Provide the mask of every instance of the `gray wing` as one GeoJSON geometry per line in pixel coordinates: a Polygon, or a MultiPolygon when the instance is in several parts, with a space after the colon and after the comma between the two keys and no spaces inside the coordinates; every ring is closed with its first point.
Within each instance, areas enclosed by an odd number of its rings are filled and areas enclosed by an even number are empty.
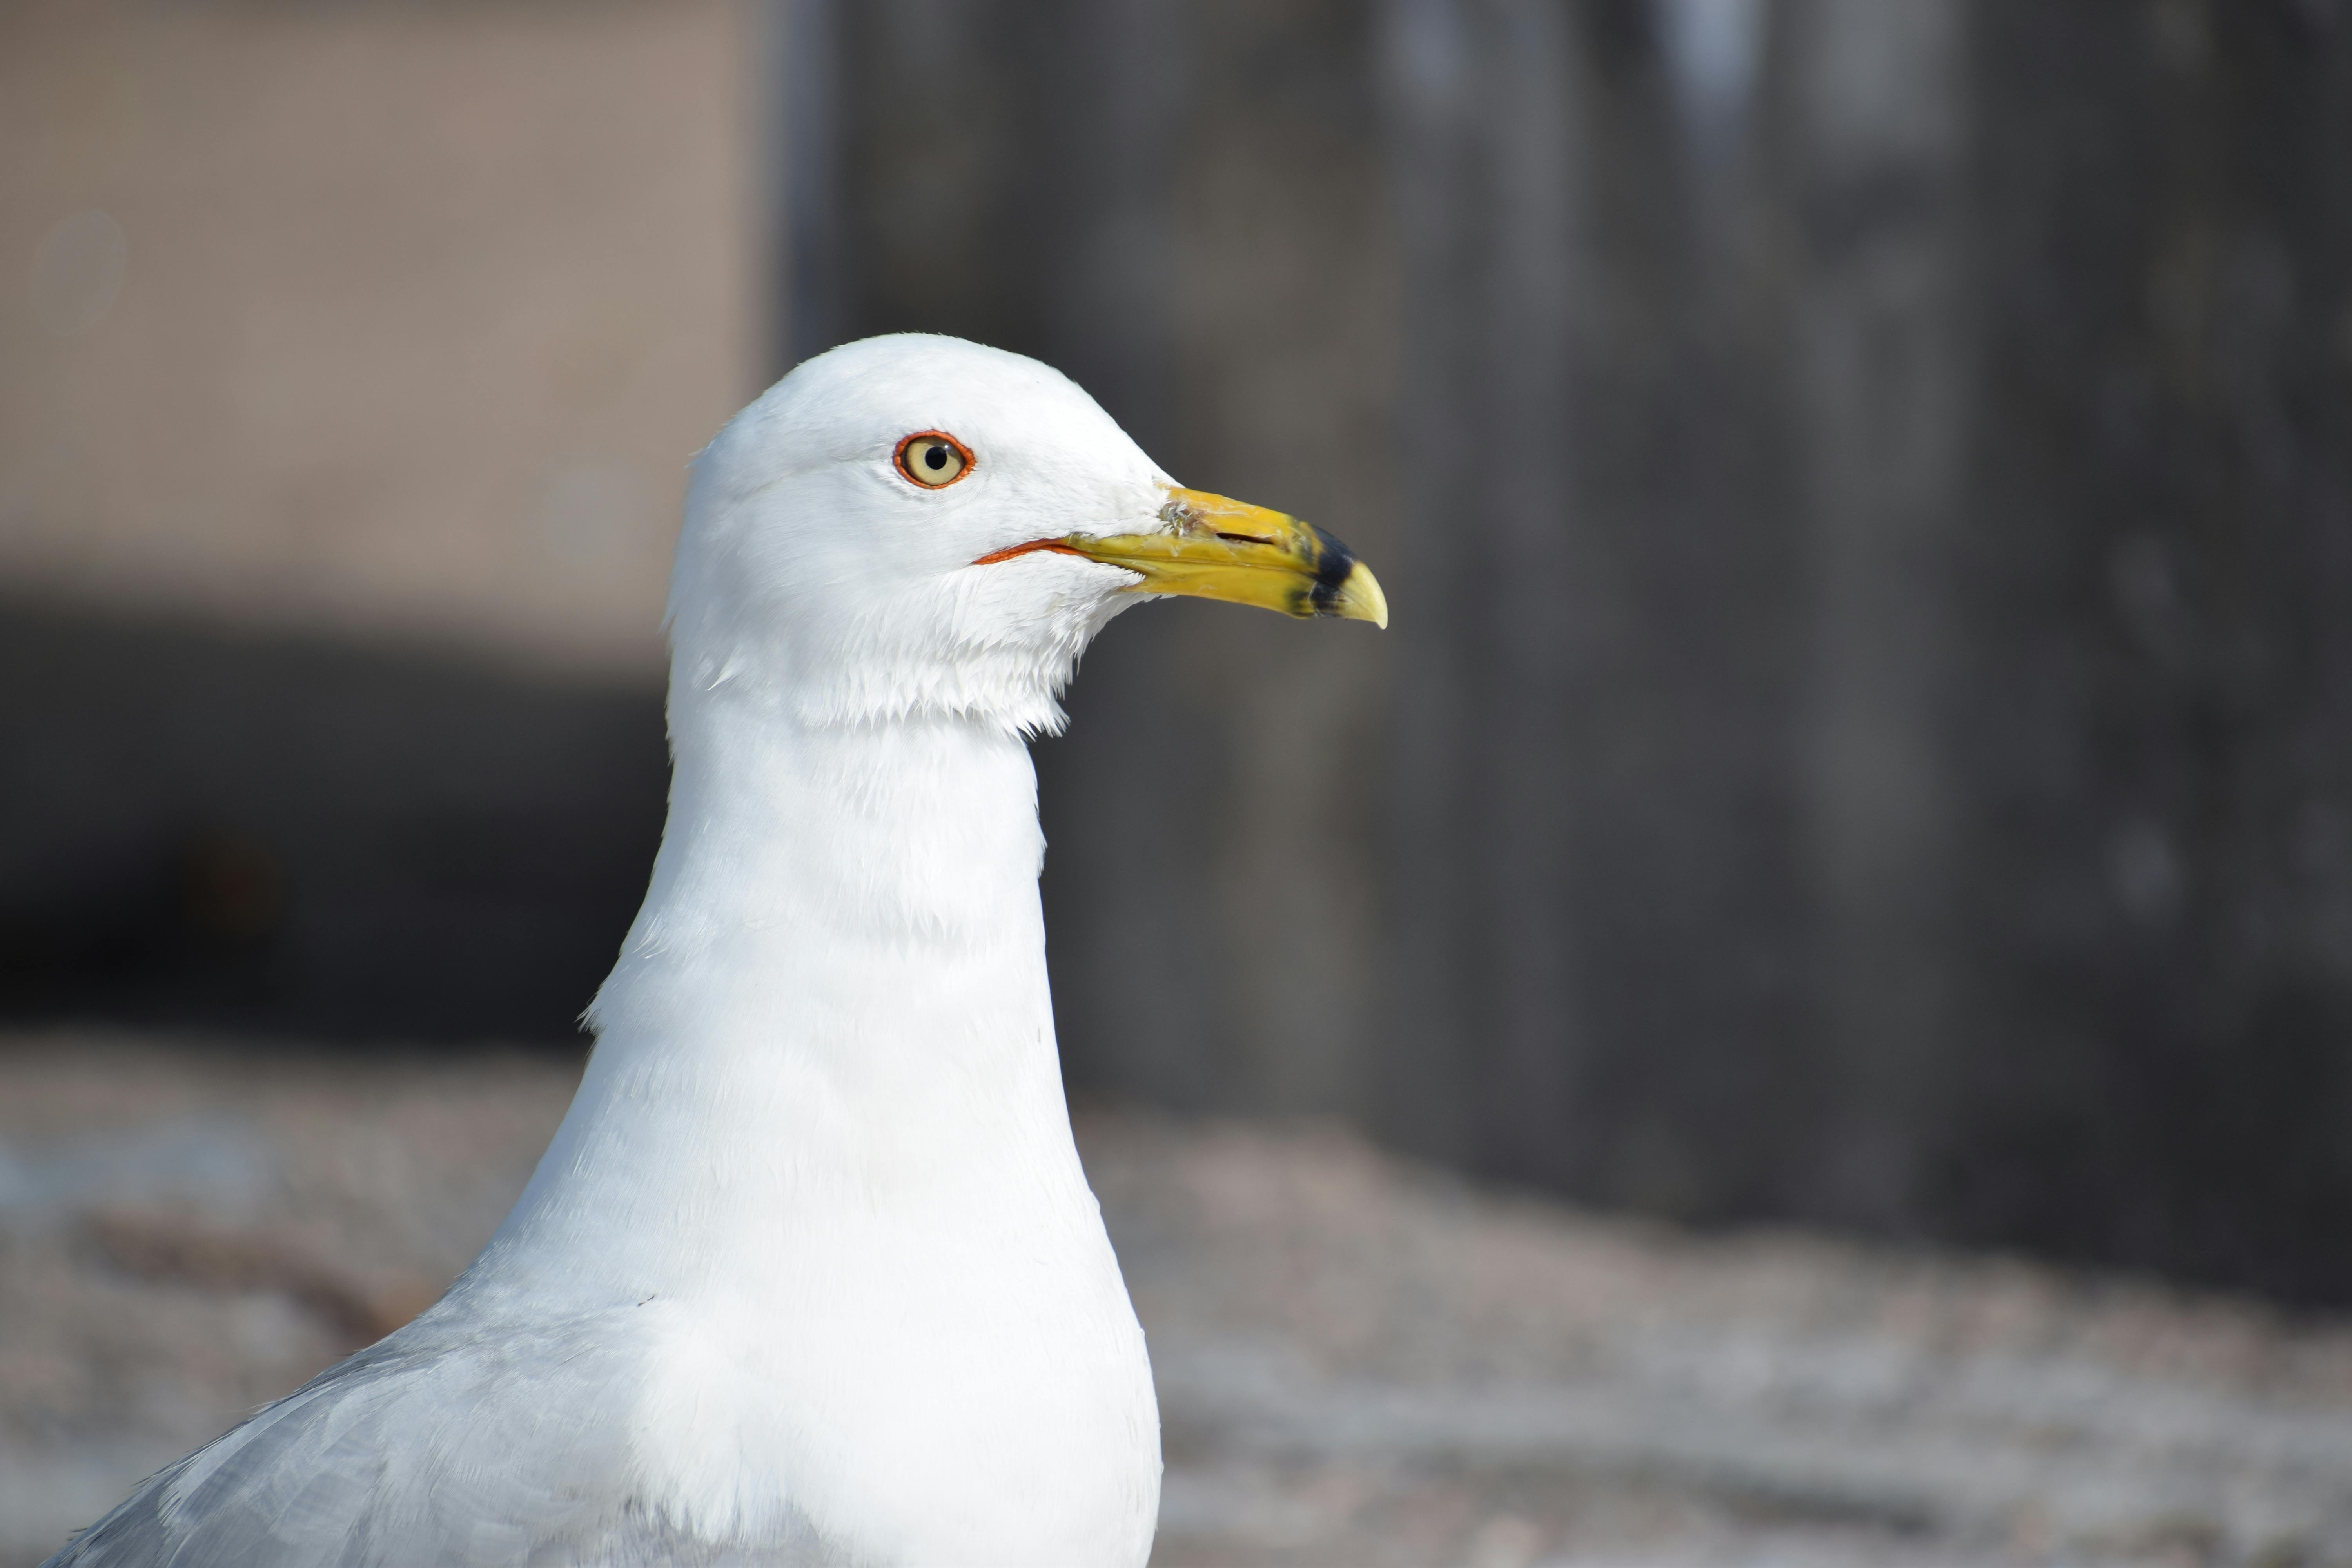
{"type": "Polygon", "coordinates": [[[632,1496],[621,1423],[630,1405],[630,1368],[595,1322],[456,1334],[427,1318],[336,1366],[149,1481],[50,1560],[45,1568],[400,1568],[415,1563],[471,1568],[677,1563],[685,1568],[846,1568],[852,1558],[806,1527],[758,1543],[688,1540],[632,1496]]]}

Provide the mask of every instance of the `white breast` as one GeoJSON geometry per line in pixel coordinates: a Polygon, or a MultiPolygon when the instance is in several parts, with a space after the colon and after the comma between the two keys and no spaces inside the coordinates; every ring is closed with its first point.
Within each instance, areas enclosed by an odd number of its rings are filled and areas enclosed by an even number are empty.
{"type": "Polygon", "coordinates": [[[480,1298],[600,1315],[624,1304],[642,1352],[629,1441],[646,1491],[675,1522],[710,1541],[761,1540],[781,1521],[802,1519],[864,1563],[956,1565],[1141,1564],[1150,1551],[1160,1476],[1157,1415],[1144,1344],[1068,1131],[1045,981],[1034,774],[1020,742],[980,726],[935,721],[844,731],[730,724],[715,738],[681,727],[672,822],[644,914],[596,1010],[601,1040],[576,1101],[528,1191],[468,1282],[480,1298]]]}

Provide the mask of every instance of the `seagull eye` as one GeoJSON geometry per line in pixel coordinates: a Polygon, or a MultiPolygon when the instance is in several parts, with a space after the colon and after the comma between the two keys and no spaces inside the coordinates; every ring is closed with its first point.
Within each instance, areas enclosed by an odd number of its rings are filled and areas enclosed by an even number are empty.
{"type": "Polygon", "coordinates": [[[971,468],[972,461],[971,451],[954,437],[940,431],[927,431],[909,436],[900,442],[896,453],[896,466],[905,477],[926,489],[939,489],[952,483],[971,468]]]}

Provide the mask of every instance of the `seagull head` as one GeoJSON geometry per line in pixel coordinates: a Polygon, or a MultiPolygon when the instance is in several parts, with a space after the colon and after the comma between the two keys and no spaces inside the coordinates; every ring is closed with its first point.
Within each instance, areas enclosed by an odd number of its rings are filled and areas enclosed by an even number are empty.
{"type": "Polygon", "coordinates": [[[1340,542],[1298,518],[1178,486],[1076,384],[1037,361],[951,338],[908,333],[852,342],[805,362],[734,418],[695,461],[668,604],[676,694],[736,692],[782,703],[812,724],[874,723],[925,715],[971,717],[1027,733],[1057,731],[1064,721],[1057,699],[1088,642],[1118,611],[1152,595],[1190,595],[1258,605],[1297,616],[1387,621],[1380,584],[1340,542]]]}

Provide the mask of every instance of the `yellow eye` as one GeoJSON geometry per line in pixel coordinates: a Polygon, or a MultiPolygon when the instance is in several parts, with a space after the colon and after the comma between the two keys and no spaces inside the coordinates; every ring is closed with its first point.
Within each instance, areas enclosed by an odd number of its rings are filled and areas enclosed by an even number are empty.
{"type": "Polygon", "coordinates": [[[901,473],[918,485],[929,489],[943,488],[963,476],[972,466],[971,451],[954,437],[941,431],[923,431],[904,438],[898,447],[894,461],[901,473]]]}

